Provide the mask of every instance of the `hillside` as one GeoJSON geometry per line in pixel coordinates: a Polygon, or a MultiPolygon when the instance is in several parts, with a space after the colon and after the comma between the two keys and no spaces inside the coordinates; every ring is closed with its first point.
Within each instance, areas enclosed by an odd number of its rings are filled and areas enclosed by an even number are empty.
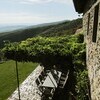
{"type": "Polygon", "coordinates": [[[81,27],[82,27],[82,19],[75,19],[77,20],[67,21],[69,20],[65,21],[52,23],[48,24],[43,24],[35,26],[37,27],[33,26],[28,27],[25,29],[21,29],[9,32],[6,32],[0,33],[0,47],[2,47],[4,43],[3,42],[3,41],[8,40],[12,42],[16,42],[24,40],[28,38],[29,38],[40,35],[43,36],[50,36],[48,37],[55,36],[60,36],[65,35],[74,34],[77,29],[81,27]]]}
{"type": "Polygon", "coordinates": [[[24,25],[0,25],[0,33],[5,32],[13,31],[16,30],[20,29],[24,29],[28,26],[24,25]]]}

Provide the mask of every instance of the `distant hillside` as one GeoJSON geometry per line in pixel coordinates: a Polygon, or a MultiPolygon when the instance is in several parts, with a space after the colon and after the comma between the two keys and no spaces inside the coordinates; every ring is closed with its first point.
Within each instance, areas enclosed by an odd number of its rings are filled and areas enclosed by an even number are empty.
{"type": "Polygon", "coordinates": [[[53,36],[57,36],[70,35],[74,34],[76,31],[78,29],[82,27],[82,19],[75,19],[77,20],[67,21],[63,22],[52,27],[41,33],[42,36],[49,36],[47,37],[53,36]]]}
{"type": "Polygon", "coordinates": [[[32,38],[31,37],[42,35],[40,36],[48,36],[46,37],[57,36],[68,35],[73,34],[77,31],[76,30],[82,27],[82,19],[75,19],[77,20],[68,21],[68,20],[66,21],[51,23],[44,24],[33,26],[28,27],[24,29],[21,29],[9,32],[4,32],[0,33],[0,47],[2,47],[4,43],[3,42],[3,41],[8,40],[12,42],[16,42],[24,40],[28,38],[32,38]]]}
{"type": "Polygon", "coordinates": [[[0,25],[0,33],[3,32],[7,32],[16,30],[20,29],[24,29],[28,26],[24,25],[0,25]]]}

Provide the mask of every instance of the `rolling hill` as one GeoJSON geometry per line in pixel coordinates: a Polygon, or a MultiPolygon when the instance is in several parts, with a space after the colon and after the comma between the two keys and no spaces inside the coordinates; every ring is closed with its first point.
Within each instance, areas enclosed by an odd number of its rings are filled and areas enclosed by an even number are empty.
{"type": "Polygon", "coordinates": [[[69,20],[57,22],[52,23],[42,24],[34,26],[31,26],[24,28],[12,31],[6,32],[1,32],[0,35],[0,47],[3,47],[4,43],[2,43],[6,40],[9,40],[11,42],[18,42],[26,39],[29,38],[36,36],[40,36],[38,35],[43,36],[49,37],[56,36],[63,36],[73,34],[77,31],[76,30],[82,27],[82,19],[77,19],[75,20],[69,21],[71,20],[69,20]]]}

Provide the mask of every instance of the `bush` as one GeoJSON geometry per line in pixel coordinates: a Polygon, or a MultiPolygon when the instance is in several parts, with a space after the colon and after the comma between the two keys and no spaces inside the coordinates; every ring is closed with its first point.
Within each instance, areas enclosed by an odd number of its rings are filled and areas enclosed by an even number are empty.
{"type": "Polygon", "coordinates": [[[76,73],[76,88],[77,96],[77,100],[88,100],[89,96],[88,90],[89,92],[88,87],[88,74],[86,70],[82,71],[80,69],[80,71],[76,73]]]}

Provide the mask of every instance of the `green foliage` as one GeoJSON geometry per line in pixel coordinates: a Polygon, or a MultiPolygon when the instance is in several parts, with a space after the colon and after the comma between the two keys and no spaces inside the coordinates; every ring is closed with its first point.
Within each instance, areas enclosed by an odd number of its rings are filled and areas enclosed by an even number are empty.
{"type": "Polygon", "coordinates": [[[83,50],[81,49],[85,48],[85,45],[82,43],[77,43],[79,42],[77,38],[80,34],[79,35],[75,35],[66,37],[52,37],[48,38],[44,37],[39,37],[27,39],[26,41],[22,41],[21,43],[10,43],[7,45],[6,46],[3,50],[5,52],[5,56],[9,59],[11,59],[21,61],[29,61],[42,63],[44,65],[48,65],[49,67],[55,65],[57,66],[58,64],[62,66],[62,64],[65,64],[66,65],[72,62],[72,58],[73,54],[75,54],[81,51],[83,50]]]}
{"type": "Polygon", "coordinates": [[[77,96],[77,100],[88,100],[89,96],[89,95],[88,91],[89,93],[88,86],[88,72],[86,70],[82,71],[80,69],[80,71],[76,73],[76,79],[77,83],[76,86],[77,96]]]}
{"type": "Polygon", "coordinates": [[[4,59],[4,55],[1,49],[0,50],[0,62],[2,63],[5,58],[4,59]]]}

